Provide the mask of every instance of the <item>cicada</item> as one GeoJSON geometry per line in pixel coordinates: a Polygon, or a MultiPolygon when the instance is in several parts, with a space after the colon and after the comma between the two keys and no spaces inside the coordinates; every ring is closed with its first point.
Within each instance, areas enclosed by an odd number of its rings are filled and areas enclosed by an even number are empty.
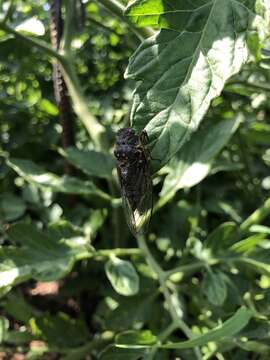
{"type": "Polygon", "coordinates": [[[146,131],[141,132],[138,136],[132,128],[123,128],[118,131],[116,140],[116,144],[114,154],[117,160],[117,171],[121,189],[122,201],[125,214],[128,225],[131,231],[135,237],[139,235],[147,232],[152,213],[153,204],[152,185],[152,181],[150,167],[150,154],[146,148],[146,144],[148,141],[148,137],[146,131]]]}

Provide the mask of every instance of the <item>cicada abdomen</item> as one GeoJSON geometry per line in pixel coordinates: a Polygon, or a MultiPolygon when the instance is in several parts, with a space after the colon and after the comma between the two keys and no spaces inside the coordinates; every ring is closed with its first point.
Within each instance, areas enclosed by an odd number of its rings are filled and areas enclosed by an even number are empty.
{"type": "Polygon", "coordinates": [[[138,136],[132,128],[124,128],[118,131],[114,153],[117,160],[117,169],[121,190],[122,200],[126,218],[130,229],[134,236],[145,233],[147,230],[151,219],[153,203],[152,188],[152,181],[150,169],[149,155],[145,147],[147,139],[147,133],[144,131],[138,136]]]}

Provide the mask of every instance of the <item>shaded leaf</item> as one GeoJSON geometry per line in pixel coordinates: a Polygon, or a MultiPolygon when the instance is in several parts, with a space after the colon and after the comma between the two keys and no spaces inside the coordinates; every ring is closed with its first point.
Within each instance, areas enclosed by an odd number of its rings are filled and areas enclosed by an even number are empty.
{"type": "Polygon", "coordinates": [[[127,296],[132,296],[137,294],[139,290],[139,278],[137,273],[135,269],[132,264],[128,261],[119,259],[118,257],[113,257],[106,263],[105,268],[106,274],[116,292],[122,295],[127,296]]]}
{"type": "Polygon", "coordinates": [[[80,259],[91,256],[91,249],[84,244],[78,243],[69,243],[52,238],[45,233],[38,230],[30,224],[19,223],[14,225],[9,229],[8,233],[9,239],[15,243],[19,243],[21,247],[2,247],[0,250],[0,287],[6,287],[26,280],[32,278],[42,281],[49,281],[61,278],[67,274],[72,269],[74,262],[80,259]]]}
{"type": "Polygon", "coordinates": [[[7,336],[7,332],[9,327],[9,323],[8,319],[2,316],[0,318],[0,344],[2,344],[3,340],[4,342],[7,336]]]}
{"type": "Polygon", "coordinates": [[[88,181],[83,181],[73,177],[68,176],[60,177],[52,173],[46,171],[41,167],[29,160],[12,158],[7,161],[7,164],[22,177],[27,181],[35,184],[41,187],[49,188],[51,191],[58,192],[75,194],[82,195],[90,195],[100,194],[101,192],[92,182],[88,181]]]}
{"type": "Polygon", "coordinates": [[[210,271],[212,272],[208,272],[204,278],[202,283],[202,287],[203,291],[207,297],[207,298],[213,305],[218,306],[222,306],[222,305],[226,299],[227,295],[227,287],[223,277],[223,274],[220,272],[214,272],[210,271]]]}
{"type": "Polygon", "coordinates": [[[61,350],[64,348],[69,348],[77,346],[83,343],[89,339],[89,335],[86,324],[80,319],[71,319],[67,314],[63,313],[59,313],[55,316],[45,314],[44,316],[36,318],[32,324],[32,329],[34,329],[34,332],[39,333],[41,338],[45,341],[51,346],[57,347],[61,350]]]}
{"type": "Polygon", "coordinates": [[[71,164],[78,168],[84,172],[88,175],[93,176],[104,178],[108,178],[112,177],[112,171],[115,166],[114,158],[110,155],[92,150],[81,150],[71,147],[62,152],[63,154],[71,164]]]}
{"type": "Polygon", "coordinates": [[[204,246],[209,248],[214,252],[220,249],[223,249],[228,248],[229,245],[235,243],[239,237],[238,228],[236,224],[232,222],[227,222],[220,225],[212,231],[206,239],[204,243],[204,246]]]}
{"type": "Polygon", "coordinates": [[[191,138],[171,160],[169,164],[170,172],[165,179],[161,193],[161,196],[166,196],[170,193],[174,193],[181,188],[189,188],[201,182],[209,173],[211,169],[213,159],[227,143],[232,135],[237,129],[239,125],[239,119],[220,121],[218,124],[212,125],[198,130],[191,138]]]}
{"type": "Polygon", "coordinates": [[[101,360],[144,360],[144,359],[147,354],[147,350],[145,349],[124,349],[113,347],[115,346],[110,346],[103,352],[102,353],[99,358],[101,360]]]}
{"type": "Polygon", "coordinates": [[[20,198],[10,193],[5,193],[0,195],[0,219],[3,220],[7,221],[11,221],[15,220],[23,215],[26,209],[26,206],[24,201],[20,198]]]}

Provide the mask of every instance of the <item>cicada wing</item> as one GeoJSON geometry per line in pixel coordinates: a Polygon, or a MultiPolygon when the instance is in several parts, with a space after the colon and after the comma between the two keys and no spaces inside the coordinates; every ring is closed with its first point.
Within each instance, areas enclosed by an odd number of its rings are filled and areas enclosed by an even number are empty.
{"type": "Polygon", "coordinates": [[[143,172],[139,175],[137,179],[137,188],[139,196],[135,207],[130,201],[127,193],[122,188],[122,198],[123,206],[128,226],[135,237],[139,235],[147,233],[151,219],[153,206],[152,180],[149,172],[143,172]]]}

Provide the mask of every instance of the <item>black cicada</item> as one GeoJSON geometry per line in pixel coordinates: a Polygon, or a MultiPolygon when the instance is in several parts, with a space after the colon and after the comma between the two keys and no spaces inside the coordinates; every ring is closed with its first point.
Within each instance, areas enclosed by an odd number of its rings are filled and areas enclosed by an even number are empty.
{"type": "Polygon", "coordinates": [[[153,204],[152,197],[152,182],[149,163],[150,155],[145,147],[148,140],[148,136],[145,130],[138,136],[132,128],[124,128],[118,131],[114,153],[117,160],[117,168],[120,185],[121,188],[122,200],[127,222],[131,231],[135,237],[138,235],[146,232],[151,218],[153,204]]]}

